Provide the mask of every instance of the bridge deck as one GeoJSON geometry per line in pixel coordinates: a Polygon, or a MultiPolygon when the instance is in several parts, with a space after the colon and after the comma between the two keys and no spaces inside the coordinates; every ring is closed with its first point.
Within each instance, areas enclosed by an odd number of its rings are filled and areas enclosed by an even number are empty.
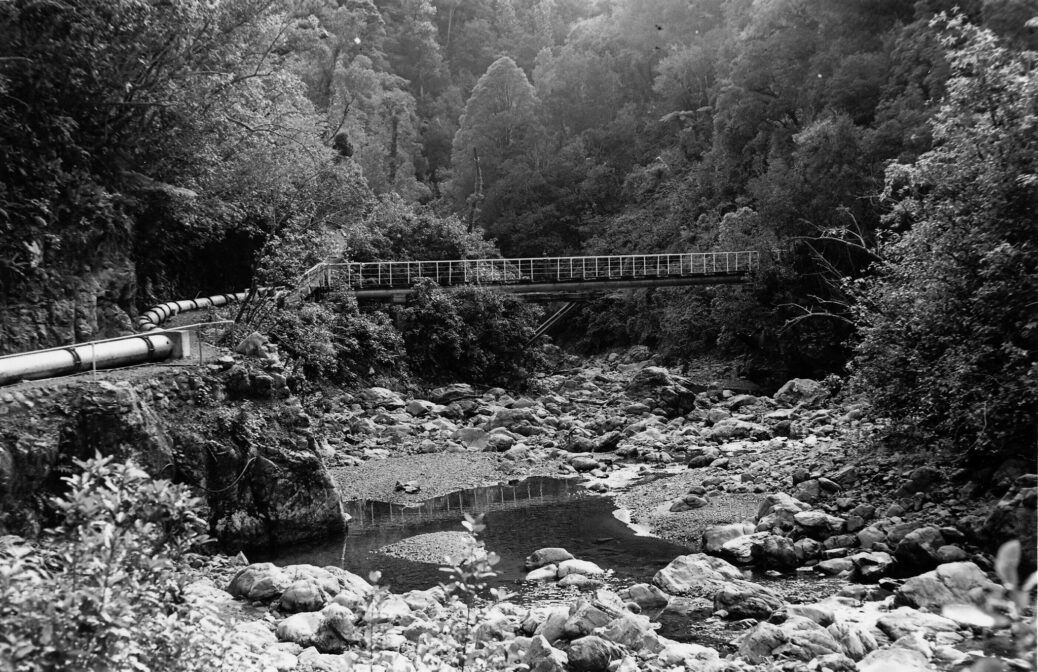
{"type": "Polygon", "coordinates": [[[423,278],[431,279],[443,288],[476,285],[497,287],[505,291],[524,293],[568,288],[574,291],[595,291],[612,288],[688,284],[725,283],[738,282],[759,266],[759,253],[755,251],[703,252],[667,254],[455,260],[330,263],[319,264],[306,273],[297,286],[298,298],[304,298],[320,288],[342,287],[353,290],[358,297],[383,299],[401,296],[411,292],[416,282],[423,278]]]}

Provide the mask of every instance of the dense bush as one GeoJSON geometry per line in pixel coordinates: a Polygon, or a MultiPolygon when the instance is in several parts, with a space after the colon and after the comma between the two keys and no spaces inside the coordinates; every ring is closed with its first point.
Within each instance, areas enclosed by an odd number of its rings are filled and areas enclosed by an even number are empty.
{"type": "Polygon", "coordinates": [[[401,337],[392,324],[388,315],[380,310],[361,310],[354,297],[343,291],[328,295],[322,303],[308,303],[298,308],[274,309],[266,329],[281,351],[297,362],[306,378],[351,383],[377,372],[388,372],[397,369],[402,349],[401,337]]]}
{"type": "Polygon", "coordinates": [[[430,281],[425,281],[418,286],[407,307],[400,310],[399,316],[409,364],[414,373],[435,380],[452,380],[476,383],[523,386],[538,363],[537,355],[527,344],[533,333],[538,310],[514,296],[489,289],[476,287],[447,292],[440,289],[430,281]]]}
{"type": "Polygon", "coordinates": [[[0,670],[26,672],[69,670],[243,670],[260,669],[249,653],[231,644],[225,625],[212,615],[186,605],[182,595],[186,577],[181,566],[184,554],[205,540],[206,523],[198,514],[202,502],[190,496],[186,488],[152,478],[132,464],[117,464],[107,457],[76,463],[83,473],[65,478],[69,492],[54,502],[62,521],[35,545],[9,538],[0,542],[0,670]]]}
{"type": "Polygon", "coordinates": [[[893,208],[887,222],[895,232],[881,248],[884,259],[876,279],[865,286],[860,309],[861,338],[855,362],[855,386],[871,398],[878,413],[892,418],[899,427],[919,433],[927,445],[948,444],[964,451],[1019,451],[1033,458],[1035,441],[1034,409],[1038,407],[1038,322],[1035,318],[1038,293],[1038,243],[1033,214],[1038,211],[1038,85],[1033,56],[1009,51],[990,33],[954,19],[945,32],[955,76],[948,83],[949,96],[934,121],[935,148],[910,165],[892,165],[887,172],[886,194],[893,208]]]}

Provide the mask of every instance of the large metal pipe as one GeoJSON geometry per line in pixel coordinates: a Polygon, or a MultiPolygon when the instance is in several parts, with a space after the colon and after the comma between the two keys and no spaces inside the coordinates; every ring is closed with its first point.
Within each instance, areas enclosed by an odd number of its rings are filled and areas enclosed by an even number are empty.
{"type": "Polygon", "coordinates": [[[26,380],[55,377],[95,369],[105,369],[166,359],[174,353],[176,345],[170,336],[163,334],[149,334],[69,346],[0,357],[0,385],[26,380]]]}
{"type": "Polygon", "coordinates": [[[156,306],[146,311],[138,317],[138,330],[144,332],[156,330],[169,318],[182,312],[226,305],[230,303],[244,300],[249,292],[241,292],[234,294],[219,294],[201,298],[167,302],[156,306]]]}

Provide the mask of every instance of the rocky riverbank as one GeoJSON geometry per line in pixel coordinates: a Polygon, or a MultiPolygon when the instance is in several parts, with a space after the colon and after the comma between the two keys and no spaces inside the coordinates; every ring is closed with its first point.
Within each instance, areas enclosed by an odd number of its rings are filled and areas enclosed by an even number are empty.
{"type": "MultiPolygon", "coordinates": [[[[741,393],[720,381],[680,376],[638,356],[597,360],[538,380],[533,395],[455,385],[406,396],[381,387],[310,398],[305,409],[326,440],[320,451],[343,496],[410,503],[463,488],[537,474],[580,474],[589,489],[614,496],[636,523],[700,550],[675,558],[649,582],[612,592],[595,579],[606,568],[560,556],[530,563],[530,580],[563,582],[573,594],[567,605],[525,606],[481,601],[475,613],[437,587],[393,596],[349,572],[349,568],[255,565],[230,573],[226,566],[198,585],[200,593],[224,605],[250,604],[255,616],[238,627],[242,638],[276,670],[455,669],[483,664],[500,669],[600,671],[631,670],[902,670],[960,669],[976,659],[984,638],[1008,634],[1007,593],[995,569],[992,551],[1009,538],[1024,538],[1024,564],[1033,563],[1036,484],[1033,465],[1011,461],[993,466],[983,480],[942,465],[933,456],[880,451],[872,439],[880,429],[854,401],[834,400],[829,387],[807,380],[792,381],[772,396],[741,393]],[[727,646],[710,647],[659,637],[657,618],[684,619],[690,632],[717,624],[740,635],[727,646]],[[808,603],[752,579],[749,569],[778,575],[830,577],[808,603]]],[[[1013,665],[1034,665],[1034,642],[1018,640],[1022,648],[1003,652],[1013,665]]],[[[410,544],[423,553],[427,543],[410,544]]]]}

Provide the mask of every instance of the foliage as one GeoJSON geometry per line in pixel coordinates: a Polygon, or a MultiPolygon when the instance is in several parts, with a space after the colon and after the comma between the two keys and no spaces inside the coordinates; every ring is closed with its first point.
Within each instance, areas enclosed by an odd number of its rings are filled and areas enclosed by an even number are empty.
{"type": "Polygon", "coordinates": [[[409,205],[397,195],[381,196],[364,219],[361,226],[349,232],[345,240],[346,256],[353,261],[394,260],[398,261],[485,258],[498,256],[497,249],[478,232],[470,232],[456,216],[440,216],[429,208],[409,205]]]}
{"type": "Polygon", "coordinates": [[[482,514],[474,517],[466,513],[462,525],[476,540],[465,555],[457,558],[445,557],[440,571],[447,573],[451,579],[449,583],[441,585],[450,600],[449,606],[462,614],[461,622],[455,620],[448,625],[450,638],[457,643],[456,664],[461,671],[473,664],[478,669],[485,669],[488,664],[493,665],[494,659],[503,656],[486,642],[480,642],[478,635],[474,630],[484,618],[488,607],[507,600],[513,596],[504,588],[492,588],[487,591],[487,580],[497,576],[497,572],[492,568],[501,560],[496,553],[487,551],[483,542],[478,540],[478,535],[486,529],[482,514]],[[490,605],[481,600],[488,591],[490,598],[490,605]]]}
{"type": "Polygon", "coordinates": [[[998,42],[993,34],[955,18],[942,20],[954,75],[948,83],[949,96],[934,120],[935,147],[910,165],[893,164],[888,170],[885,194],[893,210],[886,220],[893,233],[883,242],[877,278],[863,285],[859,315],[861,338],[855,355],[855,385],[871,398],[876,411],[902,427],[912,427],[928,445],[947,443],[963,452],[1030,451],[1035,442],[1033,410],[1038,404],[1038,324],[1035,320],[1034,297],[1038,295],[1038,261],[1033,216],[1038,206],[1038,80],[1034,69],[1035,55],[1015,53],[998,42]]]}
{"type": "Polygon", "coordinates": [[[440,290],[431,280],[423,280],[417,286],[408,306],[399,311],[398,315],[411,372],[432,379],[466,381],[475,383],[524,386],[538,362],[538,357],[527,345],[533,334],[534,309],[514,296],[481,287],[469,287],[453,291],[440,290]]]}
{"type": "Polygon", "coordinates": [[[82,473],[64,478],[70,490],[53,502],[62,521],[36,546],[11,541],[0,547],[0,669],[14,671],[79,670],[175,670],[260,669],[249,653],[231,642],[225,625],[212,615],[186,604],[182,595],[185,576],[179,566],[187,552],[205,542],[207,525],[198,513],[202,504],[183,487],[152,478],[132,464],[118,464],[108,457],[76,462],[82,473]]]}
{"type": "Polygon", "coordinates": [[[5,261],[0,284],[9,289],[53,271],[78,271],[105,258],[127,256],[139,263],[139,281],[152,301],[173,291],[207,291],[249,282],[254,254],[268,237],[278,235],[311,201],[314,175],[329,167],[334,153],[320,144],[313,111],[298,80],[279,65],[276,48],[283,38],[272,3],[262,0],[210,3],[191,0],[163,3],[90,0],[86,2],[4,3],[0,9],[0,25],[6,38],[0,51],[0,149],[6,158],[0,169],[0,255],[5,261]],[[223,264],[207,264],[211,257],[225,259],[223,264]]]}
{"type": "Polygon", "coordinates": [[[296,308],[274,310],[264,328],[305,377],[312,381],[322,380],[344,383],[353,383],[379,372],[399,372],[398,363],[403,347],[401,336],[394,328],[387,314],[378,310],[361,311],[354,297],[344,292],[334,292],[319,303],[308,303],[296,308]]]}

